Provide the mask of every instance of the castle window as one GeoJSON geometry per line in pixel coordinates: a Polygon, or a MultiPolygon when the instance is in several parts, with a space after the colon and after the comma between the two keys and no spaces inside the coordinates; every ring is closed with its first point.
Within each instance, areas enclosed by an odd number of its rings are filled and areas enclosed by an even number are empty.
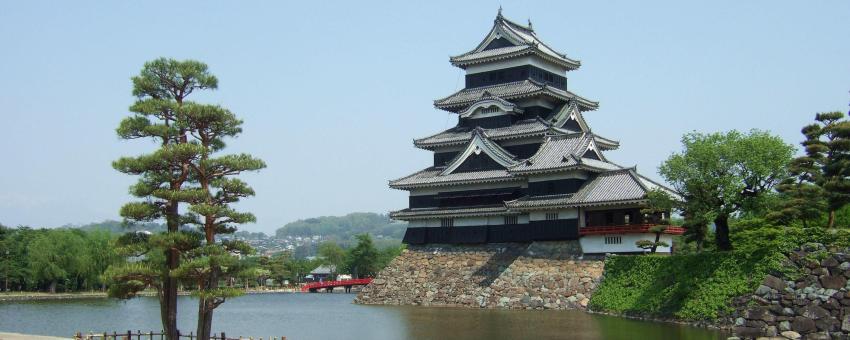
{"type": "Polygon", "coordinates": [[[624,224],[630,224],[631,214],[628,214],[628,213],[624,215],[624,224]]]}
{"type": "Polygon", "coordinates": [[[604,242],[606,245],[611,244],[622,244],[622,237],[620,236],[606,236],[604,242]]]}
{"type": "Polygon", "coordinates": [[[484,108],[480,109],[480,113],[484,114],[491,113],[496,113],[502,111],[496,106],[490,106],[492,107],[484,108]]]}
{"type": "Polygon", "coordinates": [[[514,215],[515,216],[505,216],[504,219],[504,224],[507,225],[518,224],[518,216],[514,215]]]}
{"type": "Polygon", "coordinates": [[[557,220],[558,218],[559,217],[557,212],[555,213],[546,213],[545,219],[549,221],[553,220],[557,220]]]}
{"type": "Polygon", "coordinates": [[[441,218],[440,221],[441,227],[453,227],[454,225],[454,219],[452,218],[441,218]]]}

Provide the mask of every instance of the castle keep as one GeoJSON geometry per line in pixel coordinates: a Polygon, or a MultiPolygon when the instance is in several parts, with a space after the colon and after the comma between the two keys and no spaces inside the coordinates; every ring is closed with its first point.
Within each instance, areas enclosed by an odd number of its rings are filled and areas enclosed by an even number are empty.
{"type": "MultiPolygon", "coordinates": [[[[598,109],[598,103],[571,92],[566,74],[579,68],[581,63],[557,51],[539,39],[531,25],[520,25],[503,17],[500,10],[489,33],[475,48],[466,53],[450,58],[451,64],[466,71],[464,89],[433,102],[436,108],[457,114],[458,126],[414,141],[416,147],[433,152],[433,164],[411,175],[390,181],[390,187],[410,192],[408,208],[390,213],[392,218],[410,222],[403,241],[410,245],[455,244],[526,243],[541,241],[578,241],[584,254],[629,253],[643,251],[634,244],[639,240],[655,240],[652,221],[664,219],[640,213],[648,192],[657,189],[677,194],[637,173],[635,168],[622,167],[609,160],[604,153],[619,148],[618,141],[594,134],[582,114],[598,109]]],[[[672,245],[672,234],[682,233],[682,228],[669,227],[660,240],[672,245]]],[[[659,247],[658,252],[671,252],[669,247],[659,247]]]]}

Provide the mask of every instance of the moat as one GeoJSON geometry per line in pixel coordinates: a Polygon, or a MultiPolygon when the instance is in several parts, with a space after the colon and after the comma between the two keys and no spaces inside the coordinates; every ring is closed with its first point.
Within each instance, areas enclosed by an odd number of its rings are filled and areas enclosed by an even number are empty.
{"type": "MultiPolygon", "coordinates": [[[[353,304],[354,294],[315,294],[281,293],[250,295],[231,300],[221,306],[215,315],[213,332],[226,331],[229,336],[241,335],[254,337],[285,336],[289,339],[570,339],[687,339],[693,340],[726,339],[726,333],[681,325],[631,320],[576,311],[540,311],[454,308],[434,308],[403,306],[367,306],[353,304]]],[[[140,330],[160,329],[156,298],[144,297],[124,302],[111,299],[97,299],[9,302],[0,302],[0,332],[10,332],[62,336],[71,336],[75,331],[140,330]]],[[[179,326],[187,331],[194,327],[196,301],[189,297],[181,297],[179,326]]]]}

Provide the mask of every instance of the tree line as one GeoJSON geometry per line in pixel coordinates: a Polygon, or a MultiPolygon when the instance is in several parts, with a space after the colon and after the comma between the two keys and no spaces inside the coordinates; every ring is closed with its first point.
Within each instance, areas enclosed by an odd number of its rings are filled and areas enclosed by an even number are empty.
{"type": "MultiPolygon", "coordinates": [[[[682,224],[686,229],[680,249],[699,252],[708,249],[723,251],[733,250],[736,230],[771,228],[818,228],[844,234],[835,228],[850,228],[850,121],[844,112],[817,113],[813,123],[802,128],[803,155],[794,158],[796,149],[777,136],[761,130],[702,133],[694,132],[685,134],[682,139],[683,150],[670,156],[659,168],[659,172],[681,195],[681,199],[674,199],[658,191],[650,193],[650,205],[647,210],[676,210],[682,217],[682,224]],[[706,242],[713,236],[713,242],[706,242]]],[[[640,246],[648,248],[656,246],[652,241],[640,246]]],[[[813,230],[809,233],[822,232],[813,230]]]]}
{"type": "Polygon", "coordinates": [[[4,279],[0,284],[2,291],[47,291],[54,293],[58,291],[74,291],[105,290],[108,280],[103,274],[109,266],[118,264],[125,260],[114,250],[115,237],[107,231],[86,231],[75,229],[33,229],[28,227],[8,228],[0,225],[0,276],[4,279]]]}

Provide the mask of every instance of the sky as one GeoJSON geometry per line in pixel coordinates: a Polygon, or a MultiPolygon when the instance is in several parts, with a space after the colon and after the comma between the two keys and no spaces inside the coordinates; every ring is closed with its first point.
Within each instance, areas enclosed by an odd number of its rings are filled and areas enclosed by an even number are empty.
{"type": "Polygon", "coordinates": [[[678,1],[420,1],[416,2],[326,1],[181,1],[177,2],[133,1],[21,1],[0,3],[0,224],[51,227],[118,218],[119,206],[132,199],[127,189],[136,179],[113,170],[110,163],[119,157],[147,153],[157,146],[151,141],[120,141],[114,131],[132,103],[130,76],[138,74],[144,62],[160,57],[202,60],[219,79],[219,89],[192,96],[192,100],[226,106],[245,121],[243,134],[228,144],[227,152],[248,152],[266,161],[267,169],[243,176],[257,192],[237,207],[257,215],[257,223],[243,226],[244,230],[270,232],[296,219],[361,211],[386,213],[407,206],[407,192],[389,189],[386,182],[429,166],[432,153],[414,148],[411,141],[456,125],[456,115],[435,109],[431,102],[463,87],[463,71],[450,65],[447,57],[470,51],[488,34],[500,4],[507,18],[523,23],[530,18],[539,37],[549,45],[583,63],[580,69],[567,73],[570,91],[600,103],[600,109],[584,114],[595,133],[621,141],[621,149],[607,153],[608,158],[660,181],[656,167],[679,148],[683,133],[759,129],[768,130],[796,146],[801,139],[800,130],[818,112],[847,109],[850,98],[850,1],[714,1],[698,3],[678,1]]]}

